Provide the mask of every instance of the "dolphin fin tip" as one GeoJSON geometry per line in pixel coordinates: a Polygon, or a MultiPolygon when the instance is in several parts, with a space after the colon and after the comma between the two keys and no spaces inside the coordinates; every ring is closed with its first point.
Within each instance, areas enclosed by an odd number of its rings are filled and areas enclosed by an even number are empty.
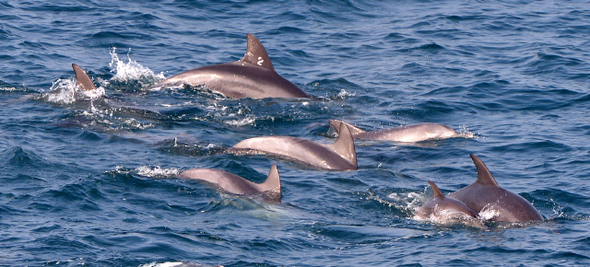
{"type": "Polygon", "coordinates": [[[482,160],[473,154],[469,154],[472,159],[476,167],[478,173],[478,177],[477,178],[476,183],[480,183],[480,184],[493,186],[500,187],[485,164],[484,164],[482,160]]]}
{"type": "Polygon", "coordinates": [[[433,196],[436,197],[444,197],[444,195],[440,189],[437,186],[434,182],[430,181],[428,181],[428,182],[431,187],[433,192],[433,196]]]}
{"type": "Polygon", "coordinates": [[[356,153],[353,138],[349,129],[343,122],[339,127],[338,132],[338,137],[336,141],[332,145],[333,150],[352,163],[356,168],[358,167],[356,153]]]}
{"type": "Polygon", "coordinates": [[[270,168],[270,170],[266,180],[262,183],[263,187],[264,187],[262,191],[277,190],[281,191],[281,186],[280,175],[277,166],[273,163],[270,168]]]}
{"type": "Polygon", "coordinates": [[[75,77],[78,85],[81,88],[85,91],[95,90],[97,88],[96,87],[86,72],[81,67],[76,64],[72,63],[72,67],[75,73],[75,77]]]}
{"type": "Polygon", "coordinates": [[[241,61],[254,65],[270,70],[274,71],[274,68],[270,59],[264,47],[260,41],[252,33],[247,33],[247,50],[244,56],[241,61]]]}

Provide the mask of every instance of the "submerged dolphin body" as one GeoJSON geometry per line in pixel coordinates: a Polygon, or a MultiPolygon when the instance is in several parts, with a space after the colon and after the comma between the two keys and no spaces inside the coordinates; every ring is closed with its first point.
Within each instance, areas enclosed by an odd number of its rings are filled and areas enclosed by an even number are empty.
{"type": "Polygon", "coordinates": [[[441,191],[434,182],[428,181],[432,189],[433,193],[433,199],[432,199],[419,208],[416,215],[422,219],[428,219],[432,216],[437,217],[449,216],[451,212],[452,213],[459,216],[464,215],[468,218],[477,218],[477,212],[470,208],[464,203],[458,200],[449,197],[445,197],[441,191]]]}
{"type": "Polygon", "coordinates": [[[353,140],[346,126],[342,126],[340,130],[341,133],[336,141],[332,144],[321,144],[301,138],[285,136],[277,136],[259,137],[243,140],[225,152],[239,155],[248,154],[259,154],[272,155],[301,163],[319,169],[340,171],[357,169],[357,162],[356,153],[353,140]]]}
{"type": "Polygon", "coordinates": [[[184,72],[170,78],[159,84],[159,86],[175,86],[187,84],[193,86],[205,85],[208,88],[218,92],[229,98],[268,98],[272,97],[283,98],[307,98],[311,97],[295,85],[277,74],[265,49],[259,40],[253,34],[247,34],[247,50],[243,58],[235,62],[221,64],[201,67],[184,72]]]}
{"type": "Polygon", "coordinates": [[[273,164],[270,170],[267,179],[262,183],[258,184],[247,180],[237,175],[225,171],[212,169],[190,169],[179,174],[180,178],[185,179],[198,180],[206,182],[217,188],[236,195],[260,195],[264,200],[274,202],[281,202],[281,186],[279,173],[277,167],[273,164]]]}
{"type": "Polygon", "coordinates": [[[390,141],[399,142],[417,142],[434,139],[439,139],[459,137],[473,137],[473,134],[462,133],[458,133],[450,127],[441,124],[431,123],[424,123],[394,128],[383,129],[374,131],[364,131],[348,123],[338,120],[330,120],[330,125],[337,130],[340,128],[340,125],[347,125],[354,139],[369,139],[390,141]]]}
{"type": "Polygon", "coordinates": [[[487,213],[493,216],[492,220],[496,221],[511,222],[516,222],[539,221],[543,220],[542,215],[525,199],[521,196],[504,189],[499,186],[484,163],[477,157],[471,154],[471,158],[476,166],[478,172],[478,176],[476,181],[468,186],[446,196],[456,199],[466,204],[466,205],[480,214],[487,213]]]}
{"type": "Polygon", "coordinates": [[[75,77],[78,85],[82,90],[87,91],[96,90],[97,88],[96,87],[86,72],[79,66],[75,64],[72,64],[73,69],[75,73],[75,77]]]}

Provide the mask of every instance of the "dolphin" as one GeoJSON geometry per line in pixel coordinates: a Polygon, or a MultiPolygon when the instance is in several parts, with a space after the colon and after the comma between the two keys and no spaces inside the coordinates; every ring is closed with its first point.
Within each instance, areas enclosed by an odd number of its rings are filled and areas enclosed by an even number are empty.
{"type": "Polygon", "coordinates": [[[84,91],[89,91],[98,89],[96,87],[86,72],[79,66],[75,64],[72,64],[73,69],[75,73],[75,77],[77,82],[77,85],[84,91]]]}
{"type": "Polygon", "coordinates": [[[492,220],[506,222],[516,222],[539,221],[543,220],[542,215],[525,199],[521,196],[504,189],[500,187],[484,163],[472,153],[471,157],[477,169],[478,175],[477,180],[472,184],[448,195],[447,197],[456,199],[464,203],[470,208],[478,212],[481,217],[484,212],[493,216],[492,220]]]}
{"type": "Polygon", "coordinates": [[[418,218],[427,219],[431,218],[431,216],[438,217],[442,217],[446,216],[450,213],[457,215],[465,215],[471,218],[477,218],[477,212],[470,208],[464,203],[458,200],[454,199],[450,197],[445,197],[441,191],[434,182],[428,181],[432,189],[433,193],[433,199],[430,200],[418,209],[417,214],[416,214],[418,218]]]}
{"type": "Polygon", "coordinates": [[[424,123],[385,129],[373,131],[364,131],[348,123],[338,120],[330,120],[330,125],[337,130],[339,129],[342,124],[347,125],[354,139],[367,139],[382,140],[400,142],[417,142],[434,139],[441,139],[459,137],[465,137],[472,138],[473,134],[463,133],[458,133],[450,127],[441,124],[431,123],[424,123]]]}
{"type": "Polygon", "coordinates": [[[340,130],[340,134],[337,140],[332,144],[321,144],[301,138],[286,136],[276,136],[258,137],[244,140],[226,150],[226,152],[239,155],[250,154],[259,154],[272,155],[304,164],[318,169],[342,171],[347,170],[355,170],[358,168],[356,154],[353,140],[347,127],[343,125],[340,130]]]}
{"type": "Polygon", "coordinates": [[[247,50],[243,58],[235,62],[221,64],[201,67],[184,72],[165,80],[158,85],[161,86],[177,86],[187,84],[191,86],[205,85],[209,89],[216,91],[229,98],[253,98],[257,99],[274,97],[279,98],[309,98],[310,96],[295,85],[277,74],[265,49],[259,40],[253,34],[247,34],[247,50]]]}
{"type": "Polygon", "coordinates": [[[272,164],[267,179],[262,183],[258,184],[247,180],[237,175],[221,170],[200,168],[187,170],[179,174],[178,177],[183,179],[198,180],[206,182],[214,187],[233,194],[240,195],[260,195],[265,201],[274,202],[281,202],[281,186],[279,172],[275,164],[272,164]]]}

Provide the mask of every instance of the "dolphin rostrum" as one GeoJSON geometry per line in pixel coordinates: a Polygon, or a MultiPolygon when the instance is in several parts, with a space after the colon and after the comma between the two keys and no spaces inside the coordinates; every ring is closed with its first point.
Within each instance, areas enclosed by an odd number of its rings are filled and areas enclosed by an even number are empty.
{"type": "Polygon", "coordinates": [[[217,188],[236,195],[249,195],[261,196],[264,200],[272,202],[281,202],[281,186],[279,173],[275,164],[272,164],[267,179],[262,183],[258,184],[247,180],[237,175],[225,171],[212,169],[205,169],[203,168],[187,170],[179,174],[180,178],[185,179],[198,180],[206,182],[217,188]]]}
{"type": "Polygon", "coordinates": [[[521,196],[504,189],[499,186],[486,166],[479,158],[472,154],[471,157],[476,166],[478,174],[477,180],[468,186],[446,196],[456,199],[464,203],[472,209],[478,212],[481,217],[484,212],[494,217],[490,220],[508,222],[517,222],[538,221],[543,220],[542,215],[525,199],[521,196]]]}
{"type": "Polygon", "coordinates": [[[433,193],[433,198],[420,207],[417,212],[417,217],[424,219],[428,219],[432,216],[436,217],[440,217],[447,216],[445,213],[463,214],[471,218],[477,218],[477,212],[468,207],[465,203],[450,197],[445,197],[440,189],[436,185],[433,181],[428,181],[432,189],[433,193]]]}
{"type": "Polygon", "coordinates": [[[338,171],[351,170],[356,170],[358,166],[354,144],[353,140],[347,127],[343,125],[340,130],[340,134],[337,140],[332,144],[321,144],[301,138],[285,136],[276,136],[258,137],[244,140],[227,150],[226,152],[239,155],[250,154],[262,154],[271,155],[305,164],[312,167],[327,170],[334,170],[338,171]]]}
{"type": "Polygon", "coordinates": [[[474,135],[467,133],[459,133],[447,126],[441,124],[431,123],[424,123],[394,128],[383,129],[374,131],[364,131],[348,123],[338,120],[330,120],[330,124],[334,129],[338,130],[342,124],[347,125],[354,139],[367,139],[382,140],[398,142],[417,142],[434,139],[439,139],[459,137],[466,137],[470,138],[474,135]]]}
{"type": "Polygon", "coordinates": [[[277,74],[265,49],[259,40],[253,34],[247,34],[247,50],[243,58],[235,62],[206,66],[190,70],[179,74],[164,81],[157,86],[177,86],[187,84],[191,86],[205,85],[207,88],[218,92],[229,98],[268,98],[272,97],[283,98],[307,98],[311,97],[295,85],[277,74]]]}
{"type": "Polygon", "coordinates": [[[96,87],[86,72],[79,66],[75,64],[72,64],[73,69],[75,73],[75,77],[78,85],[82,90],[87,91],[96,90],[97,88],[96,87]]]}

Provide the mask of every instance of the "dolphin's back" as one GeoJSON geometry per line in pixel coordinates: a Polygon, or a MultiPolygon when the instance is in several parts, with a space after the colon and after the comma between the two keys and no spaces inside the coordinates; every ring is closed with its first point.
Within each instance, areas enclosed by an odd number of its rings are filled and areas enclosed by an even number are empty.
{"type": "Polygon", "coordinates": [[[185,179],[198,180],[206,182],[212,186],[230,193],[240,195],[261,195],[263,199],[269,201],[280,202],[282,192],[279,172],[275,164],[272,164],[266,180],[261,184],[254,183],[239,176],[222,170],[200,168],[198,169],[190,169],[179,174],[179,177],[185,179]]]}
{"type": "Polygon", "coordinates": [[[276,156],[308,165],[317,168],[329,170],[352,170],[357,169],[357,165],[356,154],[352,138],[346,126],[342,125],[341,130],[343,132],[333,144],[321,144],[301,138],[286,136],[277,136],[257,137],[244,140],[235,145],[227,150],[228,153],[239,154],[266,154],[276,156]]]}
{"type": "Polygon", "coordinates": [[[289,98],[307,98],[311,97],[295,85],[282,77],[275,71],[271,61],[265,49],[259,40],[253,34],[247,34],[248,44],[247,50],[243,58],[235,62],[221,64],[201,67],[184,72],[170,78],[159,84],[159,86],[178,86],[186,84],[193,86],[198,86],[203,85],[210,89],[218,92],[229,98],[266,98],[270,97],[289,98]]]}
{"type": "Polygon", "coordinates": [[[353,138],[379,140],[399,142],[418,142],[433,139],[440,139],[465,136],[463,137],[473,137],[471,135],[458,133],[453,129],[445,125],[434,123],[423,123],[406,126],[382,129],[373,131],[365,131],[345,122],[337,120],[331,120],[330,123],[337,131],[339,129],[339,125],[343,124],[347,125],[352,134],[353,138]]]}
{"type": "Polygon", "coordinates": [[[220,93],[229,98],[265,98],[269,97],[286,98],[307,98],[309,96],[295,85],[282,77],[272,70],[249,64],[244,64],[239,61],[237,62],[206,66],[187,71],[172,77],[163,82],[164,84],[175,85],[179,85],[188,84],[192,86],[204,85],[209,89],[213,90],[220,93]]]}
{"type": "Polygon", "coordinates": [[[485,164],[479,158],[474,155],[470,155],[478,171],[478,177],[476,181],[468,186],[448,195],[448,196],[463,202],[468,206],[481,214],[487,211],[495,214],[494,220],[498,221],[515,222],[521,222],[543,220],[541,215],[528,201],[521,196],[500,187],[485,164]]]}

